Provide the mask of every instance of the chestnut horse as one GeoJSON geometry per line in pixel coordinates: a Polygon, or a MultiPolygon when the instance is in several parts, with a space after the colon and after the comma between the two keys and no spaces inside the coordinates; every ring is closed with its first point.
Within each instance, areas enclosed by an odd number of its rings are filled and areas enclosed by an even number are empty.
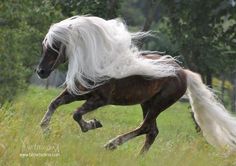
{"type": "Polygon", "coordinates": [[[141,154],[149,150],[159,132],[157,127],[156,120],[159,114],[172,105],[185,94],[187,89],[194,115],[208,142],[215,146],[227,147],[235,151],[236,123],[235,118],[231,116],[217,100],[214,94],[203,84],[199,75],[189,70],[184,70],[177,64],[173,58],[164,58],[156,52],[143,52],[130,48],[135,48],[131,41],[134,38],[144,37],[145,33],[133,34],[129,33],[123,23],[118,20],[105,20],[95,17],[77,16],[62,21],[53,25],[50,29],[43,42],[42,58],[36,72],[42,78],[47,78],[50,74],[58,65],[68,61],[68,70],[65,90],[51,102],[46,113],[41,122],[41,128],[47,129],[51,118],[56,109],[61,105],[85,99],[85,103],[74,112],[73,118],[78,124],[83,132],[102,127],[101,122],[95,119],[88,121],[83,120],[83,115],[105,105],[129,105],[140,104],[143,112],[143,122],[136,129],[116,137],[108,142],[104,147],[108,149],[113,149],[131,139],[143,134],[146,134],[146,140],[141,150],[141,154]],[[128,63],[123,60],[129,59],[128,63]],[[74,73],[73,77],[69,74],[74,73]]]}

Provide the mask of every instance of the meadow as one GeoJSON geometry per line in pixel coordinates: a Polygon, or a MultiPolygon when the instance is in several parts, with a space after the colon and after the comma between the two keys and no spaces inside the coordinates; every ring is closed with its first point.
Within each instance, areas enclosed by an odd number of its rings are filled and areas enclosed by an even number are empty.
{"type": "Polygon", "coordinates": [[[45,89],[41,87],[37,87],[31,86],[25,93],[18,96],[13,102],[5,104],[0,110],[0,166],[12,166],[21,165],[26,166],[31,165],[35,166],[40,165],[74,166],[72,165],[86,166],[156,166],[236,166],[236,154],[230,154],[225,151],[214,148],[206,142],[201,133],[196,133],[189,111],[189,104],[178,102],[160,115],[157,120],[158,127],[160,132],[156,140],[150,150],[146,155],[141,157],[137,155],[143,144],[145,137],[143,136],[138,137],[124,144],[113,151],[108,151],[104,149],[103,145],[110,139],[120,134],[128,131],[138,126],[142,121],[142,113],[139,105],[133,106],[107,106],[90,113],[85,116],[87,120],[95,118],[101,121],[103,127],[86,133],[82,133],[76,122],[72,118],[73,111],[83,103],[82,101],[62,106],[55,113],[52,119],[50,132],[46,135],[43,134],[39,125],[40,121],[43,116],[50,101],[60,93],[60,89],[45,89]]]}

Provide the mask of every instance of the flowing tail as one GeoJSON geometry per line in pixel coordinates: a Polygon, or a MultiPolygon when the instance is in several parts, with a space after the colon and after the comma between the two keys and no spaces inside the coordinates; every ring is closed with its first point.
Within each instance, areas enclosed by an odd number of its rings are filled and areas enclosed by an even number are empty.
{"type": "Polygon", "coordinates": [[[187,75],[188,91],[188,95],[190,99],[190,103],[196,120],[202,130],[204,136],[209,143],[216,147],[220,147],[227,148],[231,150],[236,151],[236,118],[229,113],[225,108],[218,100],[214,93],[205,85],[203,83],[200,76],[196,73],[192,72],[188,70],[184,70],[187,75]]]}

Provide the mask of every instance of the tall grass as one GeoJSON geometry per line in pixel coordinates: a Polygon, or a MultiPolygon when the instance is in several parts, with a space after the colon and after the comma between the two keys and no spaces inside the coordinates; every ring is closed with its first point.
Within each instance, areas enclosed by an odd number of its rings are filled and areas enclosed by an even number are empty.
{"type": "Polygon", "coordinates": [[[136,157],[144,141],[145,137],[141,136],[132,140],[121,146],[116,151],[107,151],[102,146],[110,139],[120,134],[128,131],[138,126],[142,121],[142,114],[140,106],[107,106],[99,109],[86,115],[85,119],[90,119],[95,118],[101,121],[104,127],[84,133],[81,132],[77,124],[73,121],[72,116],[73,111],[83,103],[78,101],[68,105],[61,106],[54,115],[51,122],[51,130],[47,135],[43,135],[39,126],[39,123],[50,101],[59,94],[60,90],[56,89],[45,90],[38,87],[30,87],[27,93],[18,96],[14,101],[3,106],[0,111],[0,165],[8,165],[12,166],[17,165],[72,165],[91,166],[95,165],[114,166],[132,165],[151,166],[229,166],[236,165],[236,155],[217,150],[208,144],[203,137],[195,132],[194,125],[191,119],[188,108],[189,104],[177,103],[160,115],[157,121],[160,133],[148,154],[142,157],[136,157]],[[34,156],[22,156],[22,154],[30,154],[51,154],[56,156],[48,156],[44,157],[34,156]]]}

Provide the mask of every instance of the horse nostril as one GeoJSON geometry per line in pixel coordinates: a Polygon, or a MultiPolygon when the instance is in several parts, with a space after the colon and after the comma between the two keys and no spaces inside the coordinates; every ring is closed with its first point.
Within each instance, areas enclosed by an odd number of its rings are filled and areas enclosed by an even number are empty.
{"type": "Polygon", "coordinates": [[[40,69],[37,70],[37,73],[41,75],[45,73],[45,70],[44,70],[40,68],[40,69]]]}
{"type": "Polygon", "coordinates": [[[42,68],[40,71],[41,74],[44,74],[45,72],[42,68]]]}

